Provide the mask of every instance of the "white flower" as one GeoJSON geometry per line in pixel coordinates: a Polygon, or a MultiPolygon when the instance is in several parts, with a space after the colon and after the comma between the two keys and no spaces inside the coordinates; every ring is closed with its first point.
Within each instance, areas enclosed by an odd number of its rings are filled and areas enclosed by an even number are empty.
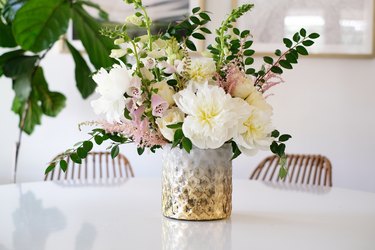
{"type": "Polygon", "coordinates": [[[251,113],[251,108],[245,101],[239,98],[233,98],[221,88],[217,86],[210,86],[207,82],[198,86],[196,92],[192,84],[185,89],[177,93],[174,97],[177,105],[183,112],[187,114],[183,126],[184,135],[189,138],[196,147],[203,149],[211,148],[213,149],[218,148],[233,137],[234,134],[238,132],[239,127],[251,113]]]}
{"type": "Polygon", "coordinates": [[[161,133],[167,140],[172,141],[174,136],[175,129],[168,128],[167,125],[175,124],[181,122],[183,122],[184,118],[184,114],[179,108],[175,107],[172,108],[168,110],[167,110],[161,118],[157,118],[156,121],[161,133]]]}
{"type": "Polygon", "coordinates": [[[244,100],[251,106],[254,107],[259,110],[266,113],[270,116],[273,114],[273,110],[272,106],[268,104],[263,96],[259,91],[255,90],[256,91],[252,91],[248,97],[244,100]]]}
{"type": "Polygon", "coordinates": [[[216,66],[214,61],[210,58],[194,58],[196,59],[192,59],[189,72],[189,76],[192,81],[197,83],[201,83],[201,84],[211,80],[213,76],[216,71],[216,66]]]}
{"type": "Polygon", "coordinates": [[[151,86],[155,89],[158,89],[157,94],[157,95],[161,96],[164,100],[168,102],[169,105],[173,105],[175,102],[173,98],[173,96],[175,93],[175,92],[172,87],[168,85],[166,81],[163,81],[155,83],[151,86]]]}
{"type": "Polygon", "coordinates": [[[252,92],[257,92],[257,91],[254,85],[252,78],[245,77],[243,82],[237,83],[231,92],[232,96],[237,97],[244,99],[249,96],[252,92]]]}
{"type": "Polygon", "coordinates": [[[137,14],[133,14],[133,15],[126,17],[126,22],[130,24],[132,24],[136,26],[141,26],[143,23],[142,17],[140,16],[135,15],[137,14]]]}
{"type": "Polygon", "coordinates": [[[126,55],[127,51],[124,49],[112,49],[111,52],[110,57],[113,58],[119,58],[125,55],[126,55]]]}
{"type": "Polygon", "coordinates": [[[258,150],[265,150],[269,149],[269,147],[273,140],[271,133],[273,130],[271,123],[271,116],[265,112],[255,109],[253,109],[251,114],[246,121],[242,123],[238,134],[234,136],[234,140],[239,147],[240,151],[248,155],[252,155],[256,154],[258,150]]]}
{"type": "Polygon", "coordinates": [[[150,57],[146,57],[146,58],[141,59],[141,62],[144,64],[145,68],[150,69],[154,68],[156,64],[156,60],[155,59],[150,57]]]}
{"type": "Polygon", "coordinates": [[[151,81],[154,80],[154,75],[146,68],[144,67],[140,69],[140,71],[143,77],[147,78],[146,79],[151,81]]]}
{"type": "Polygon", "coordinates": [[[124,65],[119,65],[115,64],[109,72],[102,68],[93,76],[93,79],[97,84],[96,92],[102,96],[100,98],[91,102],[91,106],[92,106],[96,114],[106,114],[106,118],[108,122],[119,121],[123,116],[124,109],[125,105],[125,101],[124,94],[128,89],[130,87],[131,73],[124,65]]]}

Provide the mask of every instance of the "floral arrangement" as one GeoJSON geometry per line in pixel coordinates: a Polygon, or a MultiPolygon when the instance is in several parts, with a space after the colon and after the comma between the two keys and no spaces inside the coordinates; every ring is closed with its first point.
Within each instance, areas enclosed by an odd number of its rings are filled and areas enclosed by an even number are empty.
{"type": "Polygon", "coordinates": [[[296,33],[292,39],[284,38],[285,52],[275,50],[275,58],[267,56],[263,58],[264,63],[258,71],[252,67],[254,51],[251,47],[253,43],[250,30],[241,31],[233,25],[237,19],[253,8],[253,4],[245,4],[233,10],[215,32],[216,36],[214,44],[210,44],[203,53],[190,53],[197,50],[193,40],[203,40],[211,31],[204,26],[211,20],[208,11],[202,11],[199,7],[192,9],[192,15],[177,24],[170,26],[166,32],[155,35],[151,35],[151,21],[141,0],[124,0],[133,5],[136,11],[134,15],[127,17],[124,26],[113,29],[102,29],[102,34],[111,38],[121,47],[112,51],[110,57],[115,58],[119,61],[109,69],[100,69],[92,78],[97,84],[96,92],[100,94],[100,98],[91,103],[95,113],[105,115],[105,121],[95,122],[99,127],[92,130],[91,138],[76,145],[54,159],[46,170],[46,174],[58,164],[65,171],[67,167],[66,157],[79,164],[93,148],[93,142],[100,144],[107,139],[111,141],[109,149],[113,158],[119,154],[119,145],[127,143],[136,143],[140,155],[147,148],[153,151],[170,143],[172,147],[179,147],[189,152],[194,147],[202,149],[214,149],[231,142],[233,151],[233,159],[242,153],[253,155],[259,150],[269,149],[280,157],[280,177],[286,177],[285,156],[285,143],[291,136],[287,134],[280,134],[272,125],[272,107],[266,102],[267,92],[270,88],[283,82],[281,75],[285,69],[290,69],[298,62],[299,56],[308,54],[306,47],[311,46],[319,35],[315,33],[307,35],[305,28],[296,33]],[[131,38],[127,32],[127,28],[134,25],[146,29],[147,35],[131,38]]]}

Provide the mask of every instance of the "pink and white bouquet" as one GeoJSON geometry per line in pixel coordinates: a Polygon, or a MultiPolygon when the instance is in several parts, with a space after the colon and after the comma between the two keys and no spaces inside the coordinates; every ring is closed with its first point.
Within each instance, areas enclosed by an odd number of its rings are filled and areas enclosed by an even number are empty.
{"type": "MultiPolygon", "coordinates": [[[[80,163],[91,149],[94,141],[99,145],[105,140],[111,140],[112,157],[116,157],[119,152],[119,145],[131,142],[137,144],[139,155],[147,148],[153,151],[168,144],[190,152],[193,147],[204,149],[216,149],[227,143],[232,143],[233,159],[241,153],[253,155],[259,150],[270,150],[281,157],[280,163],[285,163],[285,142],[291,135],[281,135],[272,124],[272,108],[266,101],[268,89],[284,81],[280,76],[285,69],[290,69],[297,63],[299,56],[308,54],[306,47],[311,46],[319,35],[315,33],[307,35],[304,29],[296,33],[292,39],[284,38],[285,51],[275,50],[275,57],[263,57],[264,63],[258,71],[251,66],[254,61],[254,54],[252,36],[249,30],[240,31],[234,25],[237,19],[252,9],[253,5],[245,4],[232,11],[215,32],[215,43],[209,45],[204,52],[196,52],[195,40],[202,40],[212,32],[204,26],[210,21],[209,13],[198,8],[192,9],[192,15],[178,23],[170,26],[166,31],[155,35],[151,34],[152,22],[140,0],[125,0],[129,4],[133,4],[136,11],[134,15],[127,17],[125,25],[112,30],[104,29],[102,33],[112,38],[119,49],[112,50],[111,57],[118,61],[109,69],[101,69],[92,76],[97,85],[96,92],[101,96],[91,104],[96,114],[105,116],[105,121],[98,122],[100,127],[92,131],[90,140],[85,141],[56,158],[50,165],[47,172],[53,169],[59,161],[61,167],[66,169],[66,157],[70,157],[75,162],[80,163]],[[130,37],[126,29],[131,26],[143,27],[147,34],[137,37],[130,37]]],[[[282,167],[280,173],[282,177],[286,175],[286,169],[282,167]]]]}

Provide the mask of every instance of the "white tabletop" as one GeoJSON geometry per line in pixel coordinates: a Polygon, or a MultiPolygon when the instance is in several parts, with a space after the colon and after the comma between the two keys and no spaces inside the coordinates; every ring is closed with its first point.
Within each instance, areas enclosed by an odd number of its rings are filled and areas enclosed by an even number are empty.
{"type": "Polygon", "coordinates": [[[246,180],[233,180],[233,210],[231,218],[227,220],[208,222],[191,222],[166,219],[161,214],[161,187],[159,179],[142,179],[134,178],[123,183],[111,185],[73,186],[59,184],[51,182],[30,183],[0,186],[0,250],[97,250],[152,249],[175,249],[179,250],[190,249],[302,249],[352,249],[356,250],[375,249],[375,194],[337,188],[316,190],[294,189],[289,187],[277,188],[264,183],[246,180]]]}

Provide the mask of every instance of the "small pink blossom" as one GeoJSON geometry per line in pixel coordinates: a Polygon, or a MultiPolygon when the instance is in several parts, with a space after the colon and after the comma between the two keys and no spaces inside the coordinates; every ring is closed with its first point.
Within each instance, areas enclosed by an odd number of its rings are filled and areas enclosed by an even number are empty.
{"type": "Polygon", "coordinates": [[[163,114],[167,109],[169,105],[168,102],[158,95],[154,94],[151,98],[152,114],[153,115],[157,117],[161,117],[163,114]]]}

